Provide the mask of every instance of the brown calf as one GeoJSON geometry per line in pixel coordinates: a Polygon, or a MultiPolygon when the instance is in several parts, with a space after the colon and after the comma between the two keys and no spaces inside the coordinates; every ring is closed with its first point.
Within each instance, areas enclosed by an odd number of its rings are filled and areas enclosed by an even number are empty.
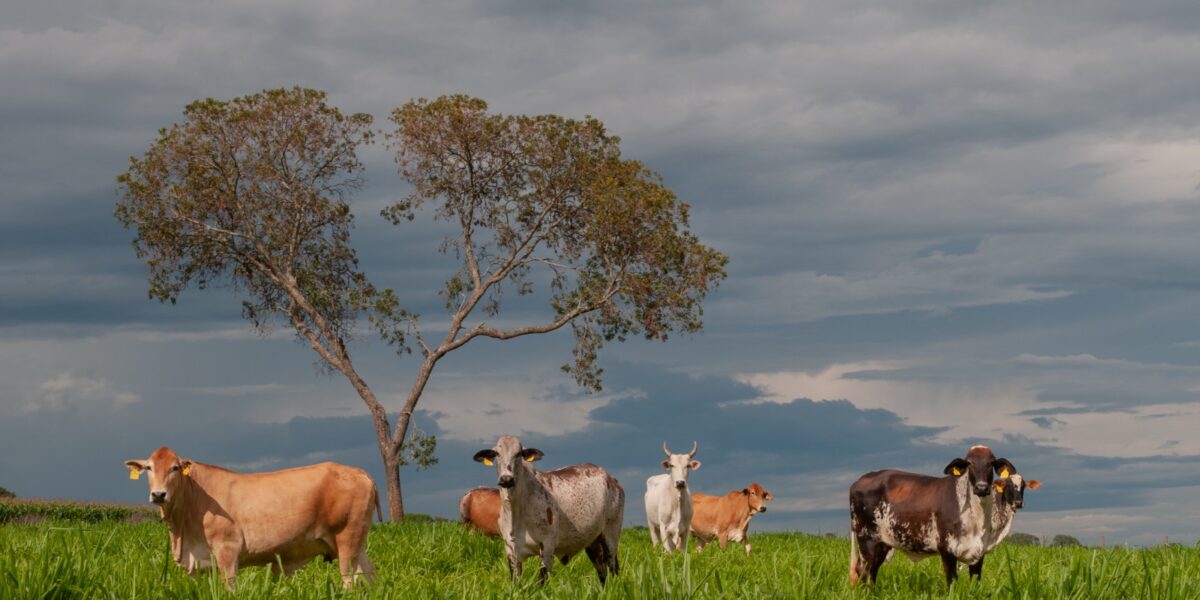
{"type": "Polygon", "coordinates": [[[460,501],[460,517],[463,524],[488,536],[495,537],[500,537],[499,521],[500,507],[500,494],[498,489],[480,486],[469,491],[463,495],[460,501]]]}
{"type": "Polygon", "coordinates": [[[330,462],[266,473],[241,474],[220,467],[182,459],[166,446],[154,452],[147,460],[130,460],[125,463],[136,480],[142,471],[149,471],[150,501],[157,505],[168,528],[175,561],[190,574],[211,567],[213,560],[230,588],[240,566],[268,565],[289,575],[313,558],[338,559],[344,587],[349,588],[358,575],[372,581],[375,570],[364,549],[373,512],[380,514],[377,490],[370,476],[360,469],[330,462]]]}
{"type": "Polygon", "coordinates": [[[751,551],[751,545],[748,539],[748,528],[751,517],[756,514],[767,510],[763,502],[773,500],[773,496],[756,482],[741,490],[734,490],[723,496],[711,496],[700,493],[692,494],[693,512],[690,529],[697,542],[697,551],[701,551],[706,544],[716,539],[723,550],[729,541],[742,542],[748,555],[751,551]]]}

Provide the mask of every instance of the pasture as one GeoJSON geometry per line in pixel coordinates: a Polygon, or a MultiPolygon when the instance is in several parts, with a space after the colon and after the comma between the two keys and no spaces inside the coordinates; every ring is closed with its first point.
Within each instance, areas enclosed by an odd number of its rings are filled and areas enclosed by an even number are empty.
{"type": "MultiPolygon", "coordinates": [[[[874,589],[851,589],[847,582],[849,541],[791,533],[756,533],[751,529],[755,555],[746,557],[740,547],[667,557],[651,547],[646,529],[625,529],[620,546],[622,573],[602,589],[586,556],[576,556],[567,567],[556,566],[546,587],[538,588],[535,561],[528,562],[522,582],[510,584],[500,541],[475,534],[452,522],[413,522],[373,525],[367,550],[380,572],[376,585],[343,592],[335,564],[314,561],[291,578],[276,578],[264,567],[240,571],[235,596],[227,593],[215,573],[190,578],[168,558],[166,527],[160,523],[50,521],[0,526],[0,597],[8,600],[43,598],[501,598],[513,597],[582,598],[885,598],[946,597],[940,564],[933,558],[917,564],[898,556],[883,567],[874,589]]],[[[965,569],[949,598],[1200,598],[1200,551],[1193,547],[1172,546],[1140,550],[1018,547],[1003,545],[987,556],[982,582],[967,581],[965,569]]]]}

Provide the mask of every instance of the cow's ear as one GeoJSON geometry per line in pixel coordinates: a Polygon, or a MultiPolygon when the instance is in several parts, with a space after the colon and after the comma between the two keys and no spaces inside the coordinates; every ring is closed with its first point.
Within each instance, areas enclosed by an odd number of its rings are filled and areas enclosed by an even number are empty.
{"type": "Polygon", "coordinates": [[[764,500],[769,501],[773,501],[773,495],[768,491],[764,491],[764,497],[763,495],[764,500]]]}
{"type": "Polygon", "coordinates": [[[521,457],[527,462],[533,462],[539,460],[544,456],[543,452],[535,448],[526,448],[521,451],[521,457]]]}
{"type": "Polygon", "coordinates": [[[1038,489],[1042,487],[1041,481],[1037,480],[1030,480],[1026,482],[1026,487],[1030,489],[1038,489]]]}
{"type": "Polygon", "coordinates": [[[193,465],[192,461],[183,458],[180,462],[181,472],[184,476],[188,476],[190,473],[193,465]]]}
{"type": "Polygon", "coordinates": [[[689,468],[693,470],[698,469],[700,468],[702,463],[699,461],[692,460],[689,464],[689,468]]]}
{"type": "Polygon", "coordinates": [[[130,471],[130,480],[137,480],[140,476],[140,471],[147,469],[149,465],[148,461],[140,460],[129,460],[124,463],[130,471]]]}
{"type": "Polygon", "coordinates": [[[671,468],[671,464],[669,460],[663,460],[661,463],[662,467],[666,469],[670,469],[671,468]]]}
{"type": "Polygon", "coordinates": [[[993,461],[993,467],[997,475],[1002,478],[1008,477],[1012,474],[1017,473],[1017,470],[1013,464],[1006,458],[998,458],[993,461]]]}
{"type": "Polygon", "coordinates": [[[476,462],[480,462],[486,466],[492,466],[497,455],[496,451],[492,449],[484,449],[486,450],[481,450],[475,454],[473,458],[476,462]]]}
{"type": "Polygon", "coordinates": [[[749,488],[745,488],[740,492],[744,495],[748,495],[747,496],[751,494],[751,490],[749,488]]]}
{"type": "Polygon", "coordinates": [[[944,474],[958,476],[965,472],[969,466],[969,462],[962,458],[956,458],[948,464],[944,470],[944,474]]]}

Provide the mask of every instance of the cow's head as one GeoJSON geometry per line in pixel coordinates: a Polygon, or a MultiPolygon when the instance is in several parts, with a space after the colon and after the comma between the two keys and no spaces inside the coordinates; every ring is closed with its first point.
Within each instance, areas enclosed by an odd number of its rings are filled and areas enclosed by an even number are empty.
{"type": "Polygon", "coordinates": [[[182,459],[168,447],[162,447],[156,451],[146,460],[128,460],[125,464],[130,470],[130,479],[138,479],[142,471],[148,472],[148,480],[150,493],[149,500],[158,505],[165,505],[172,501],[178,494],[180,487],[190,471],[192,464],[191,460],[182,459]]]}
{"type": "Polygon", "coordinates": [[[498,474],[497,485],[503,488],[512,488],[516,483],[516,478],[520,472],[519,466],[523,462],[533,462],[545,456],[541,451],[533,448],[524,448],[519,440],[513,436],[502,436],[497,442],[494,448],[481,450],[474,455],[474,460],[488,466],[494,465],[498,474]]]}
{"type": "Polygon", "coordinates": [[[996,460],[999,478],[994,483],[994,488],[997,495],[1003,502],[1010,504],[1016,509],[1023,509],[1023,497],[1025,489],[1040,489],[1041,483],[1037,480],[1024,480],[1022,475],[1018,473],[1013,465],[1006,459],[1001,458],[996,460]]]}
{"type": "Polygon", "coordinates": [[[948,464],[944,471],[945,474],[957,477],[966,476],[973,492],[980,497],[984,497],[991,493],[991,487],[993,480],[993,472],[999,473],[1002,467],[998,464],[991,449],[985,446],[975,446],[970,448],[965,458],[956,458],[948,464]]]}
{"type": "Polygon", "coordinates": [[[751,515],[767,511],[764,501],[773,501],[773,495],[756,483],[752,483],[741,491],[747,499],[751,513],[751,515]]]}
{"type": "Polygon", "coordinates": [[[664,440],[663,445],[663,450],[667,458],[661,463],[663,468],[671,471],[671,478],[676,488],[681,489],[687,487],[687,481],[690,470],[700,468],[701,461],[692,460],[698,449],[698,443],[694,442],[692,450],[687,454],[672,454],[668,449],[667,444],[664,440]]]}

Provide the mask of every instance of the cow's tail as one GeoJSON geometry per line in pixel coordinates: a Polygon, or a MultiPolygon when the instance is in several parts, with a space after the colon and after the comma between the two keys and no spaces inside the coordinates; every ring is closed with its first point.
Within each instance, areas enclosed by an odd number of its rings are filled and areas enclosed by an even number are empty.
{"type": "Polygon", "coordinates": [[[372,488],[374,500],[374,506],[377,518],[381,523],[384,520],[382,515],[380,499],[378,489],[373,483],[372,488]]]}
{"type": "Polygon", "coordinates": [[[857,584],[858,580],[858,565],[860,558],[858,547],[857,537],[852,530],[850,536],[849,576],[850,582],[852,586],[857,584]]]}

